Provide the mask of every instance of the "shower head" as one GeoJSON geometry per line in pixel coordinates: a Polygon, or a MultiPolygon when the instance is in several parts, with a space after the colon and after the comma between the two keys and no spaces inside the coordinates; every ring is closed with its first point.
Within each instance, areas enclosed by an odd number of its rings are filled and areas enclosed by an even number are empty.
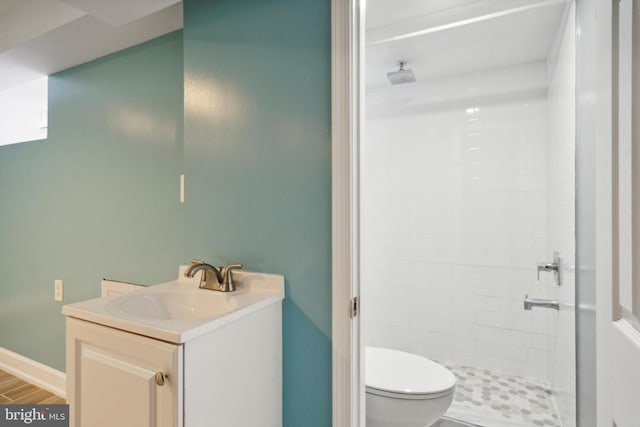
{"type": "Polygon", "coordinates": [[[394,85],[407,83],[411,83],[416,81],[414,73],[409,69],[404,70],[404,66],[407,62],[403,60],[398,62],[399,67],[400,67],[398,71],[390,72],[386,74],[391,84],[394,85]]]}

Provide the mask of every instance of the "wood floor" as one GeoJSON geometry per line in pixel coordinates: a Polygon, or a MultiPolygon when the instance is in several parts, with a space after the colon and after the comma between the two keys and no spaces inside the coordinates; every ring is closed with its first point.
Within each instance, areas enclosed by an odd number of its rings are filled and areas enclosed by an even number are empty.
{"type": "Polygon", "coordinates": [[[0,369],[0,404],[65,404],[65,399],[46,390],[40,388],[8,373],[0,369]]]}

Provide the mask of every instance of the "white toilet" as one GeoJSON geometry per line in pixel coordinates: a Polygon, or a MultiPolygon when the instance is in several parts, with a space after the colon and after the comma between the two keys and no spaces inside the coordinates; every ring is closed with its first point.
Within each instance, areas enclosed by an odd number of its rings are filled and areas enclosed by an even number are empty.
{"type": "Polygon", "coordinates": [[[433,425],[446,411],[451,403],[454,394],[456,379],[452,372],[443,366],[426,358],[414,354],[383,348],[365,347],[366,414],[366,427],[428,427],[433,425]]]}

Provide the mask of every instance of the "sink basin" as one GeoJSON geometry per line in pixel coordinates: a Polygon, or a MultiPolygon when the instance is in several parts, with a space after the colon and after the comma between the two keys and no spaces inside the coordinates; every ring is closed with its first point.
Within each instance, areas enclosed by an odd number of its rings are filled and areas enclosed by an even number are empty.
{"type": "Polygon", "coordinates": [[[272,304],[279,304],[284,297],[284,277],[278,275],[240,271],[234,272],[237,291],[225,293],[199,288],[199,277],[186,278],[183,273],[189,266],[180,266],[178,280],[147,287],[128,293],[83,301],[63,306],[62,312],[67,316],[127,331],[172,343],[184,343],[241,318],[272,304]]]}
{"type": "Polygon", "coordinates": [[[105,305],[106,311],[116,314],[120,312],[140,317],[159,319],[189,320],[219,316],[233,311],[238,306],[237,299],[219,292],[197,289],[178,289],[174,290],[164,290],[156,292],[138,293],[119,296],[105,305]]]}

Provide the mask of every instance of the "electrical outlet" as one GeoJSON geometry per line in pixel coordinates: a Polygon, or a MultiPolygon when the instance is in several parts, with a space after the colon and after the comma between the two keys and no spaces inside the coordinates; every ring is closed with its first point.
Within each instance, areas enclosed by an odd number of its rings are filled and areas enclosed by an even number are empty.
{"type": "Polygon", "coordinates": [[[63,301],[63,281],[61,280],[55,280],[54,283],[54,300],[57,301],[63,301]]]}

